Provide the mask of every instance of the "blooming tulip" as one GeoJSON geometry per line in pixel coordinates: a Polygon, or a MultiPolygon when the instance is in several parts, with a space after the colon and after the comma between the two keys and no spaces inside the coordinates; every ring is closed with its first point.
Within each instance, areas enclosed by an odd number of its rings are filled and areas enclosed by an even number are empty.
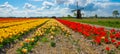
{"type": "Polygon", "coordinates": [[[22,52],[25,54],[26,54],[28,50],[24,48],[23,47],[22,52]]]}
{"type": "Polygon", "coordinates": [[[109,51],[111,49],[108,47],[106,47],[106,50],[109,51]]]}
{"type": "Polygon", "coordinates": [[[111,42],[114,43],[117,41],[114,39],[112,39],[111,42]]]}

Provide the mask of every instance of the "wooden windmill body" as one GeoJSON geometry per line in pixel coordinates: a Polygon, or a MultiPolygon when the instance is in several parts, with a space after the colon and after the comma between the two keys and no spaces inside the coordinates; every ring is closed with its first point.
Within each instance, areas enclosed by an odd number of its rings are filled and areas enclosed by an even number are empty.
{"type": "Polygon", "coordinates": [[[72,12],[77,11],[77,15],[76,18],[78,19],[82,19],[82,17],[81,10],[85,8],[79,8],[78,5],[78,1],[77,3],[77,9],[72,11],[72,12]]]}

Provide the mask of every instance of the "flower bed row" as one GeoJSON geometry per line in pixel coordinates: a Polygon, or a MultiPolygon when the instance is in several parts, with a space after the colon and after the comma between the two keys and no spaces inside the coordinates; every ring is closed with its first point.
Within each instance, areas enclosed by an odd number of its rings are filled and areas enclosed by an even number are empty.
{"type": "MultiPolygon", "coordinates": [[[[88,39],[92,39],[94,44],[95,42],[97,45],[101,45],[102,43],[107,44],[113,44],[116,48],[120,50],[120,31],[115,31],[115,29],[107,30],[105,28],[101,27],[97,27],[86,24],[83,24],[75,22],[67,21],[68,20],[57,19],[58,21],[67,26],[73,30],[80,33],[84,35],[84,37],[88,39]]],[[[110,48],[111,47],[106,47],[106,50],[109,51],[108,53],[110,53],[110,48]]]]}
{"type": "Polygon", "coordinates": [[[38,26],[42,24],[49,19],[36,19],[36,21],[29,23],[27,23],[19,25],[12,26],[5,28],[0,29],[0,35],[1,33],[0,38],[0,49],[2,49],[4,45],[5,46],[7,44],[9,44],[13,42],[18,39],[21,39],[23,37],[21,36],[27,33],[33,29],[34,29],[38,26]]]}
{"type": "MultiPolygon", "coordinates": [[[[20,47],[17,51],[18,54],[27,54],[33,49],[31,48],[35,48],[34,47],[37,43],[39,41],[44,42],[48,41],[53,40],[55,36],[59,34],[63,34],[67,36],[71,35],[69,30],[65,28],[62,24],[53,19],[52,19],[47,22],[42,26],[37,29],[35,33],[34,33],[32,38],[28,38],[23,41],[25,42],[20,43],[21,47],[21,49],[20,47]],[[46,38],[46,36],[47,36],[47,37],[46,38]]],[[[54,45],[56,45],[54,41],[51,41],[51,46],[54,47],[56,46],[54,45]]]]}
{"type": "Polygon", "coordinates": [[[32,20],[30,19],[34,20],[37,18],[0,18],[0,23],[4,23],[15,22],[19,22],[21,21],[32,20]]]}
{"type": "Polygon", "coordinates": [[[0,23],[0,29],[5,28],[16,25],[25,24],[23,23],[28,23],[36,21],[36,19],[30,20],[29,18],[28,20],[24,21],[26,20],[20,21],[12,22],[4,23],[0,23]]]}

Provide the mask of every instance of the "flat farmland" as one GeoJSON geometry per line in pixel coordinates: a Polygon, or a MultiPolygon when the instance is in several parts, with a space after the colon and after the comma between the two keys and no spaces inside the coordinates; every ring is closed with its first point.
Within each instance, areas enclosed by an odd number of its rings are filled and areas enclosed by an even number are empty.
{"type": "Polygon", "coordinates": [[[96,18],[92,19],[94,18],[90,19],[80,19],[68,18],[63,18],[64,20],[68,20],[76,22],[86,23],[91,24],[104,26],[116,28],[120,28],[120,19],[113,19],[115,18],[111,19],[94,19],[96,18]]]}
{"type": "MultiPolygon", "coordinates": [[[[111,29],[109,30],[104,27],[98,27],[91,25],[89,25],[89,22],[96,23],[97,25],[98,21],[105,22],[109,21],[111,22],[115,22],[113,21],[120,22],[116,19],[113,20],[109,19],[67,19],[60,19],[44,18],[45,19],[38,18],[0,18],[0,54],[119,54],[120,52],[120,31],[114,30],[116,29],[111,29]]],[[[105,24],[104,22],[103,24],[105,24]]],[[[113,23],[112,25],[114,25],[113,23]]]]}

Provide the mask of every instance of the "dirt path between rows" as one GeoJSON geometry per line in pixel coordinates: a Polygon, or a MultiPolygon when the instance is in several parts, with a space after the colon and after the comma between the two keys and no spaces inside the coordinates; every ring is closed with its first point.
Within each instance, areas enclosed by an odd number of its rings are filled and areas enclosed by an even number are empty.
{"type": "MultiPolygon", "coordinates": [[[[56,47],[51,47],[50,45],[50,41],[45,43],[39,41],[38,43],[32,51],[33,52],[28,53],[31,54],[97,54],[99,53],[95,50],[93,50],[95,49],[91,47],[88,43],[84,41],[84,39],[83,35],[79,34],[81,33],[75,32],[72,30],[68,28],[71,32],[72,35],[68,37],[65,36],[61,34],[59,34],[53,39],[55,39],[56,47]]],[[[49,36],[46,37],[49,38],[49,36]]]]}
{"type": "Polygon", "coordinates": [[[55,39],[59,38],[59,41],[56,42],[56,47],[52,47],[50,46],[50,42],[45,43],[39,42],[38,41],[38,45],[31,51],[33,52],[28,54],[98,54],[97,51],[96,51],[85,42],[83,38],[79,37],[81,36],[83,36],[78,33],[73,33],[75,34],[71,37],[74,37],[70,40],[67,38],[61,35],[57,36],[55,39]],[[74,41],[73,43],[72,45],[71,40],[73,41],[79,40],[78,44],[77,45],[74,41]]]}
{"type": "Polygon", "coordinates": [[[24,39],[29,38],[31,38],[35,31],[36,30],[32,31],[29,33],[25,35],[22,35],[25,37],[23,39],[19,41],[15,44],[11,47],[13,48],[7,49],[9,50],[5,53],[8,54],[17,54],[16,51],[17,49],[21,47],[20,44],[20,43],[24,41],[24,39]]]}
{"type": "Polygon", "coordinates": [[[47,21],[42,24],[38,26],[26,34],[24,35],[23,36],[22,40],[18,40],[15,44],[13,44],[11,48],[8,49],[6,53],[2,53],[5,54],[17,54],[17,49],[21,47],[20,44],[22,42],[27,38],[32,38],[33,37],[36,30],[47,22],[49,21],[47,21]]]}

